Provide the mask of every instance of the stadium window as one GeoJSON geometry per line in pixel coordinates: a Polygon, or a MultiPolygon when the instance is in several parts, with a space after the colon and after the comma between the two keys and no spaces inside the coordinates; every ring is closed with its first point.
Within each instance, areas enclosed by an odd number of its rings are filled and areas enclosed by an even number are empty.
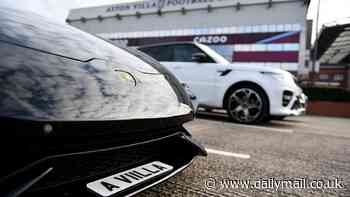
{"type": "Polygon", "coordinates": [[[256,25],[252,27],[252,32],[256,32],[254,33],[259,32],[260,32],[260,26],[258,25],[256,25]]]}
{"type": "Polygon", "coordinates": [[[165,37],[167,33],[165,32],[167,31],[160,31],[161,36],[164,37],[165,37]]]}
{"type": "Polygon", "coordinates": [[[177,36],[181,36],[182,35],[182,31],[180,30],[175,30],[176,37],[177,36]]]}
{"type": "Polygon", "coordinates": [[[205,28],[203,29],[202,30],[202,34],[208,34],[209,33],[209,29],[205,28]]]}
{"type": "MultiPolygon", "coordinates": [[[[174,36],[178,36],[179,35],[179,31],[177,30],[173,30],[173,34],[174,36]]],[[[198,31],[197,30],[197,32],[198,32],[198,31]]]]}
{"type": "Polygon", "coordinates": [[[268,25],[268,31],[271,32],[276,32],[277,28],[275,24],[270,24],[272,25],[268,25]]]}
{"type": "Polygon", "coordinates": [[[293,31],[293,27],[292,24],[285,24],[285,31],[293,31]]]}
{"type": "Polygon", "coordinates": [[[235,45],[234,46],[234,51],[243,51],[243,45],[237,44],[235,45]]]}
{"type": "Polygon", "coordinates": [[[290,70],[290,64],[288,63],[280,63],[280,68],[284,70],[290,70]]]}
{"type": "Polygon", "coordinates": [[[257,66],[265,66],[265,63],[263,62],[255,62],[253,63],[252,64],[252,65],[257,66]]]}
{"type": "Polygon", "coordinates": [[[145,32],[137,32],[137,37],[145,37],[145,32]]]}
{"type": "Polygon", "coordinates": [[[299,49],[299,44],[283,44],[283,51],[298,51],[299,49]]]}
{"type": "Polygon", "coordinates": [[[151,37],[159,37],[159,32],[157,31],[152,31],[151,33],[151,37]]]}
{"type": "Polygon", "coordinates": [[[267,46],[267,50],[270,51],[283,51],[282,46],[281,44],[268,44],[267,46]]]}
{"type": "Polygon", "coordinates": [[[245,29],[244,26],[238,26],[237,31],[237,33],[244,33],[245,29]]]}
{"type": "Polygon", "coordinates": [[[256,44],[252,45],[252,51],[266,51],[267,49],[266,44],[256,44]]]}
{"type": "Polygon", "coordinates": [[[293,71],[297,71],[298,69],[299,64],[297,63],[287,63],[288,67],[288,70],[293,71]]]}
{"type": "Polygon", "coordinates": [[[164,30],[164,36],[170,36],[170,31],[166,30],[165,32],[164,30]]]}
{"type": "Polygon", "coordinates": [[[319,77],[320,80],[328,80],[329,79],[329,75],[327,74],[320,74],[319,77]]]}
{"type": "MultiPolygon", "coordinates": [[[[173,35],[175,36],[179,36],[179,31],[177,30],[173,30],[173,35]]],[[[198,31],[197,32],[198,34],[198,31]]]]}
{"type": "Polygon", "coordinates": [[[173,36],[173,30],[168,30],[167,33],[168,36],[173,36]]]}
{"type": "Polygon", "coordinates": [[[284,25],[282,24],[277,25],[277,29],[276,27],[277,31],[278,32],[283,32],[284,30],[284,25]]]}
{"type": "Polygon", "coordinates": [[[335,75],[334,76],[334,81],[343,81],[344,79],[344,75],[342,74],[337,74],[335,75]]]}
{"type": "Polygon", "coordinates": [[[242,51],[251,51],[252,49],[251,45],[242,45],[242,51]]]}
{"type": "Polygon", "coordinates": [[[226,28],[223,28],[223,33],[225,34],[229,33],[229,29],[230,30],[228,27],[224,27],[226,28]]]}
{"type": "Polygon", "coordinates": [[[222,34],[223,30],[222,32],[222,28],[216,28],[215,30],[215,34],[222,34]]]}
{"type": "Polygon", "coordinates": [[[200,29],[194,29],[194,35],[200,35],[200,29]]]}
{"type": "Polygon", "coordinates": [[[245,33],[251,33],[252,31],[252,26],[246,26],[245,29],[245,33]]]}
{"type": "Polygon", "coordinates": [[[230,27],[229,32],[230,33],[237,33],[237,27],[230,27]]]}
{"type": "Polygon", "coordinates": [[[300,31],[301,29],[301,28],[300,24],[293,24],[293,29],[292,27],[293,31],[300,31]]]}
{"type": "Polygon", "coordinates": [[[269,30],[268,25],[261,25],[260,28],[260,32],[269,32],[269,30]]]}
{"type": "Polygon", "coordinates": [[[270,64],[274,66],[272,67],[283,69],[282,67],[282,63],[280,62],[274,62],[270,64]]]}

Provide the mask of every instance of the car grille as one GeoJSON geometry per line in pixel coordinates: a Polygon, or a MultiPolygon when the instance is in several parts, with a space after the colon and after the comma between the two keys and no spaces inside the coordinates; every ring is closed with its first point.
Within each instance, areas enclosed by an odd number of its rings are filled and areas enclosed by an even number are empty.
{"type": "Polygon", "coordinates": [[[179,131],[183,131],[183,129],[179,127],[173,127],[175,128],[170,128],[158,130],[148,130],[128,132],[109,132],[109,134],[91,136],[69,137],[37,137],[20,138],[8,141],[17,143],[7,143],[4,139],[0,146],[0,152],[3,157],[6,158],[2,163],[3,168],[0,174],[0,178],[26,166],[34,162],[53,155],[67,154],[86,151],[90,151],[137,143],[159,138],[173,134],[179,131]],[[7,150],[11,149],[11,151],[7,150]]]}
{"type": "Polygon", "coordinates": [[[54,138],[46,141],[47,147],[46,151],[48,155],[53,155],[70,153],[74,152],[87,151],[106,148],[131,144],[150,140],[170,135],[182,129],[180,128],[170,128],[166,129],[149,131],[144,131],[124,133],[120,133],[107,135],[95,136],[87,137],[89,136],[81,137],[76,137],[65,139],[67,138],[54,138]]]}
{"type": "Polygon", "coordinates": [[[93,177],[97,175],[120,170],[132,164],[138,164],[156,157],[160,154],[158,150],[160,145],[159,143],[151,145],[141,145],[136,147],[130,148],[126,148],[118,150],[114,150],[90,154],[82,155],[65,156],[57,158],[49,159],[44,165],[48,167],[53,167],[53,171],[46,177],[35,187],[33,189],[38,189],[53,186],[59,185],[69,181],[75,181],[84,178],[93,177]]]}
{"type": "Polygon", "coordinates": [[[85,154],[70,155],[49,159],[39,165],[45,168],[51,167],[54,169],[46,176],[31,188],[25,196],[45,196],[46,192],[50,192],[50,196],[53,192],[59,196],[66,192],[73,196],[80,195],[89,196],[86,192],[86,183],[105,177],[109,176],[118,172],[122,171],[153,161],[161,161],[173,166],[175,170],[194,158],[195,153],[190,151],[191,150],[190,144],[185,142],[181,137],[182,133],[177,133],[162,139],[130,147],[125,147],[103,151],[101,151],[85,154]]]}

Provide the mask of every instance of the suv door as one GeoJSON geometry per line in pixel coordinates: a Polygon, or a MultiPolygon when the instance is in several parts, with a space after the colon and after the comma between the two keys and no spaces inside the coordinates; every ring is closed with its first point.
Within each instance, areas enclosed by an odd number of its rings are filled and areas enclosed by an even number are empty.
{"type": "Polygon", "coordinates": [[[142,47],[138,49],[159,61],[177,77],[180,82],[184,82],[189,86],[191,90],[196,96],[199,104],[211,106],[215,106],[216,88],[217,67],[217,63],[202,50],[193,44],[171,44],[167,45],[146,47],[142,47]],[[193,59],[193,55],[200,53],[207,55],[207,61],[199,62],[193,59]]]}
{"type": "Polygon", "coordinates": [[[216,72],[217,66],[214,60],[194,44],[177,44],[172,46],[173,52],[173,61],[175,62],[170,62],[171,65],[177,73],[181,73],[180,80],[186,83],[194,93],[197,96],[199,104],[211,106],[215,105],[216,85],[216,72]],[[207,55],[206,60],[199,62],[194,59],[194,55],[200,53],[207,55]]]}

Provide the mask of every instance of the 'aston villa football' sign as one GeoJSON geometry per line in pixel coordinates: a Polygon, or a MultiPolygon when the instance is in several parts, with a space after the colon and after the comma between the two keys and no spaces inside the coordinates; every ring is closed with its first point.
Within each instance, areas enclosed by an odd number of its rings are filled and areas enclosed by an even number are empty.
{"type": "Polygon", "coordinates": [[[228,1],[234,2],[231,0],[151,0],[149,1],[143,1],[132,3],[121,4],[117,4],[107,8],[105,12],[118,12],[129,11],[134,10],[134,11],[146,9],[159,9],[175,7],[180,6],[188,8],[192,6],[198,5],[198,6],[202,5],[206,5],[210,3],[214,3],[228,1]]]}

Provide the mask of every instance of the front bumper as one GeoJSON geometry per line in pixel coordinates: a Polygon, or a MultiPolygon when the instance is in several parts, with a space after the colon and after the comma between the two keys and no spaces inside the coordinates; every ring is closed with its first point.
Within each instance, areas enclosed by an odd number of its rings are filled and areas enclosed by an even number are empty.
{"type": "Polygon", "coordinates": [[[172,171],[162,176],[136,186],[118,195],[123,196],[132,195],[163,181],[177,173],[189,165],[196,155],[206,155],[206,150],[192,139],[183,128],[169,135],[138,143],[83,152],[52,155],[36,161],[21,170],[5,181],[2,180],[0,192],[1,196],[8,196],[9,194],[16,193],[24,188],[28,186],[21,196],[95,196],[95,194],[89,192],[86,187],[86,183],[129,169],[154,161],[160,161],[174,167],[172,171]]]}
{"type": "Polygon", "coordinates": [[[282,96],[279,98],[282,98],[278,105],[271,109],[271,111],[270,115],[275,116],[300,116],[305,114],[306,113],[308,97],[303,93],[293,91],[295,92],[290,91],[293,93],[290,100],[289,100],[287,105],[284,105],[283,102],[283,93],[282,96]]]}
{"type": "Polygon", "coordinates": [[[303,115],[306,113],[307,105],[308,98],[307,97],[297,85],[287,85],[289,86],[280,85],[273,91],[272,95],[269,95],[270,99],[270,115],[273,116],[298,116],[303,115]]]}

